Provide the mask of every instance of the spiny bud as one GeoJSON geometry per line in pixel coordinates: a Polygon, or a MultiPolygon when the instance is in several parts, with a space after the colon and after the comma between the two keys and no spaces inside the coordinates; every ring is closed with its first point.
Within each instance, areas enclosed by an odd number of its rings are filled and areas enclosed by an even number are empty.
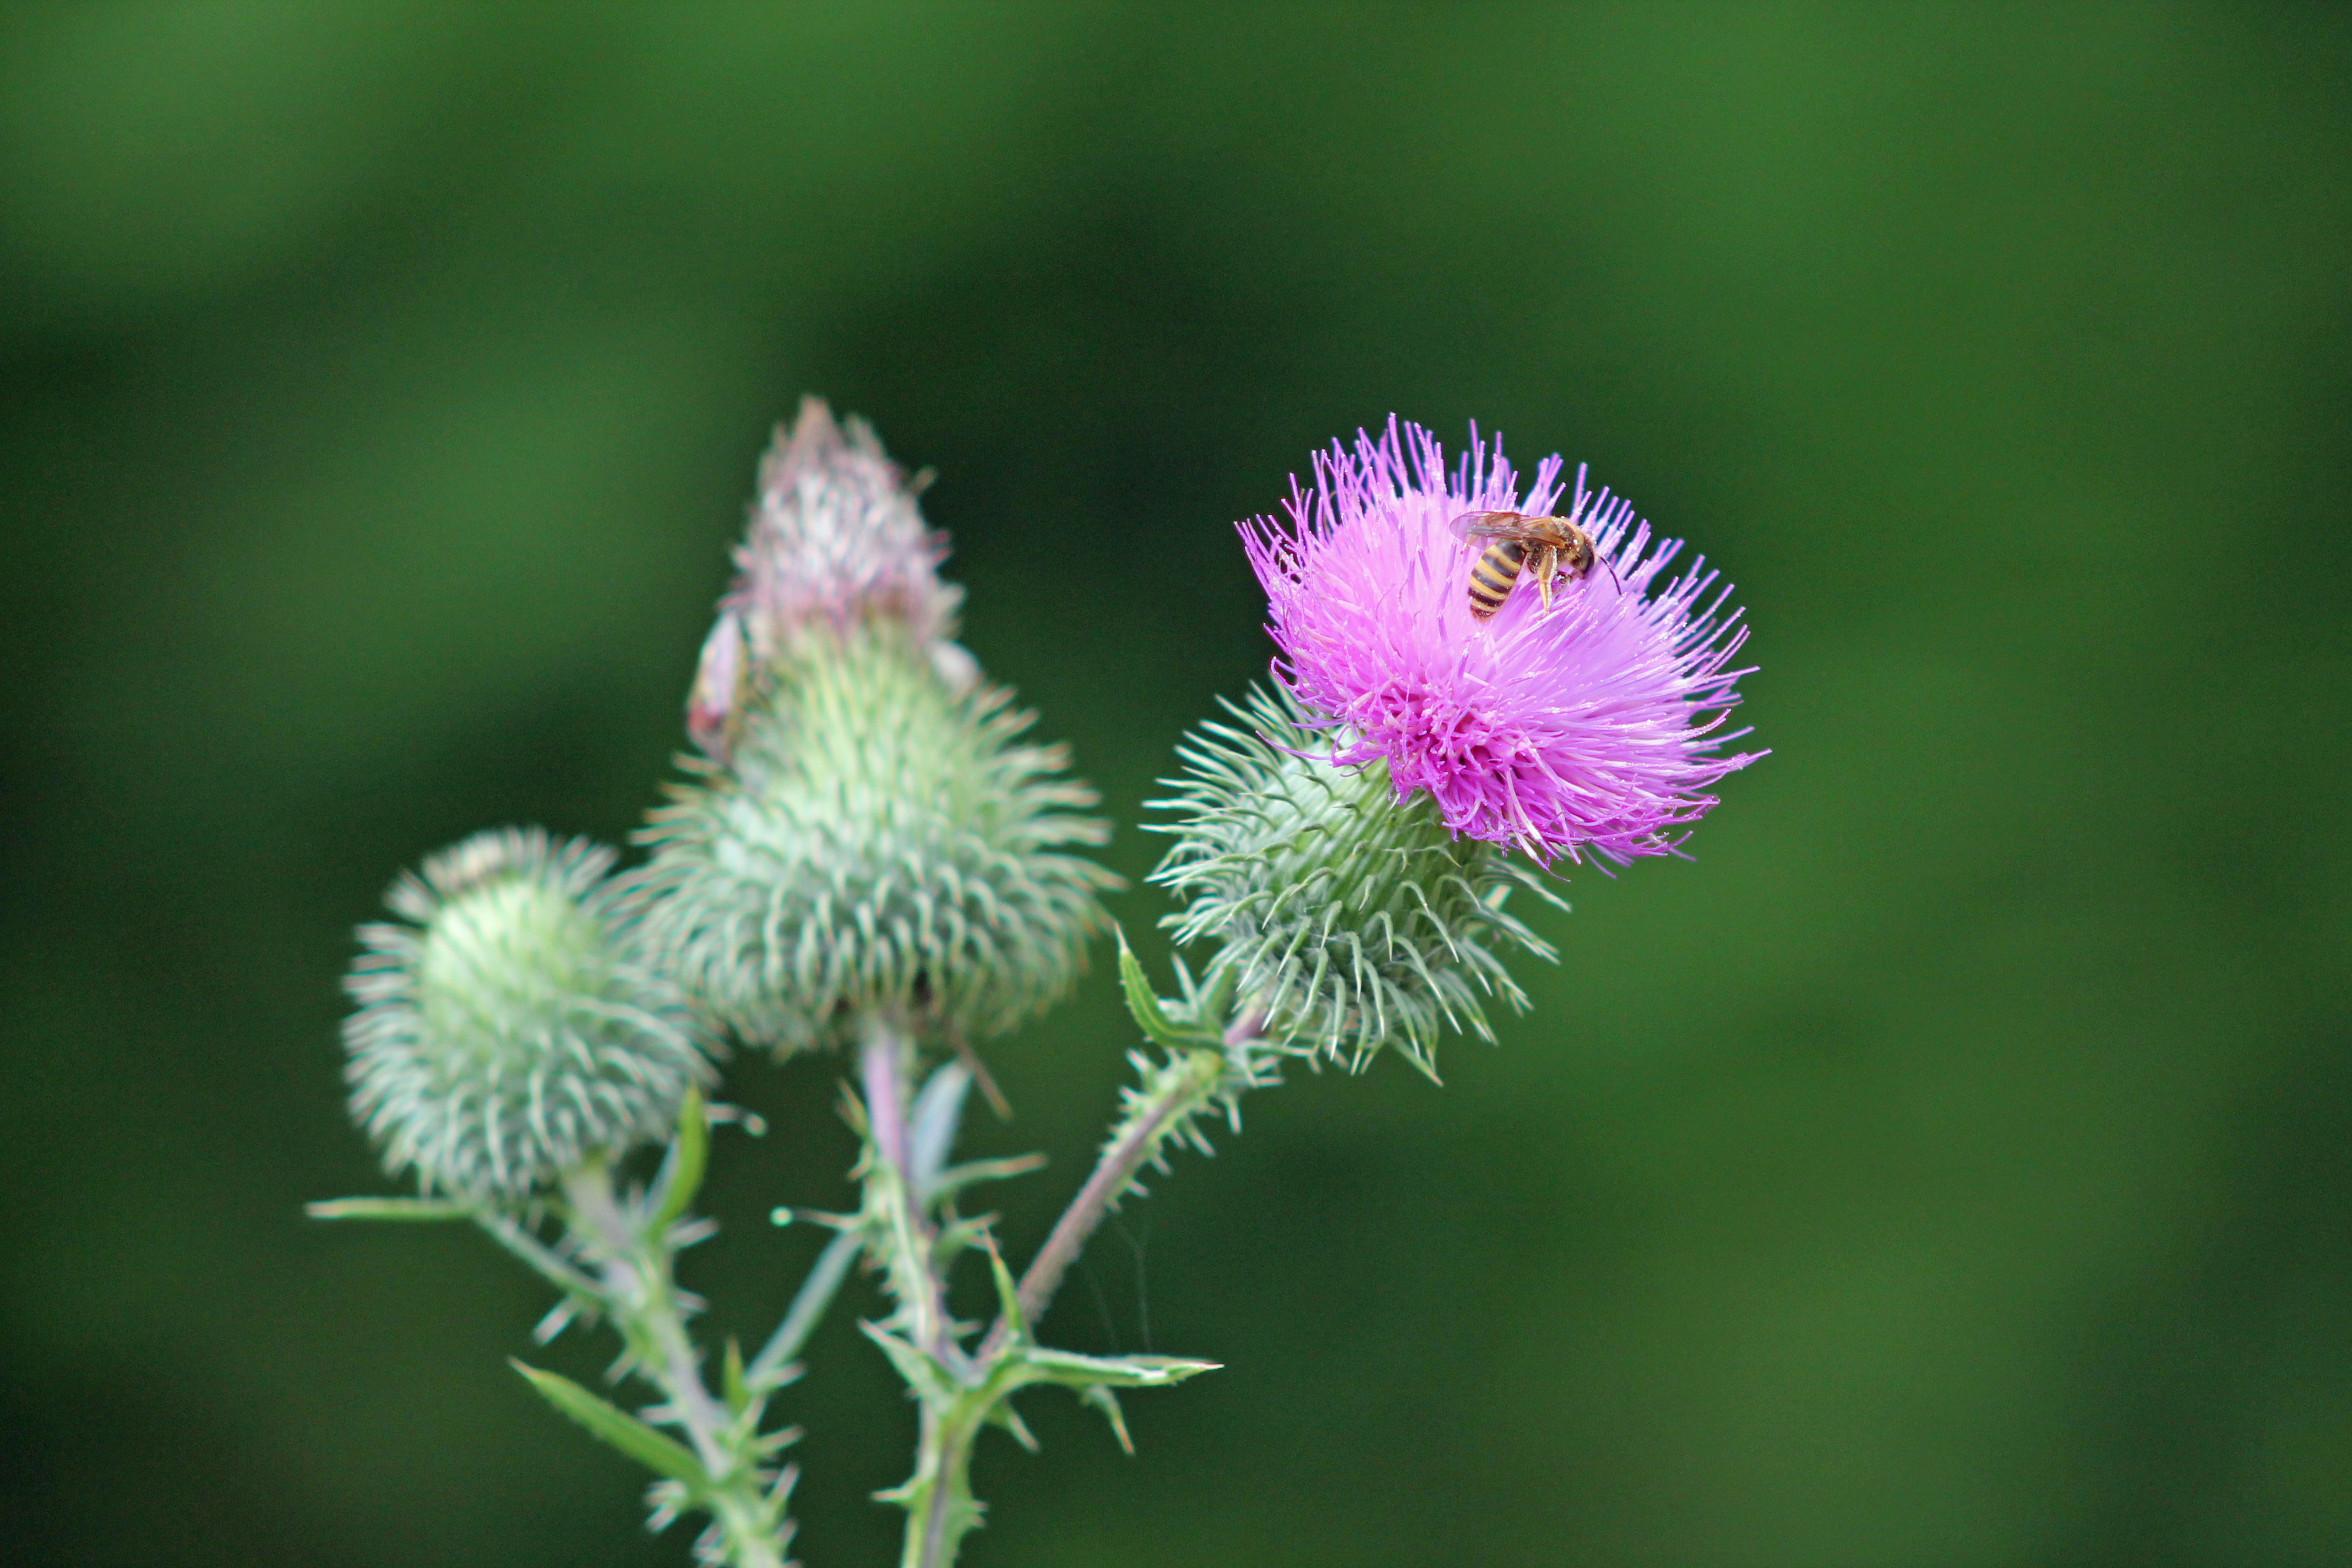
{"type": "Polygon", "coordinates": [[[1234,712],[1249,728],[1205,724],[1179,751],[1186,767],[1175,798],[1152,804],[1185,814],[1180,821],[1153,826],[1177,840],[1150,879],[1169,889],[1186,907],[1165,920],[1179,943],[1216,942],[1209,974],[1232,979],[1243,1006],[1265,1014],[1265,1037],[1288,1048],[1361,1066],[1383,1046],[1394,1046],[1430,1072],[1440,1023],[1491,1039],[1481,997],[1499,996],[1517,1010],[1528,1004],[1499,956],[1516,948],[1551,960],[1553,950],[1502,908],[1509,890],[1521,884],[1557,902],[1533,872],[1489,844],[1455,837],[1425,794],[1400,802],[1381,761],[1338,766],[1327,760],[1333,738],[1310,728],[1293,700],[1260,690],[1234,712]]]}
{"type": "Polygon", "coordinates": [[[705,1048],[677,987],[648,968],[633,952],[631,912],[607,877],[614,851],[579,839],[559,844],[533,828],[484,832],[425,861],[421,875],[404,874],[386,897],[401,921],[362,927],[362,952],[345,987],[361,1006],[344,1024],[353,1116],[381,1145],[389,1171],[415,1168],[425,1189],[487,1202],[517,1200],[582,1163],[668,1135],[688,1088],[712,1076],[705,1048]]]}
{"type": "Polygon", "coordinates": [[[809,396],[791,426],[780,426],[761,463],[745,538],[733,552],[738,573],[702,650],[688,705],[689,735],[707,756],[728,764],[744,711],[788,671],[814,636],[837,639],[873,621],[897,625],[952,689],[969,690],[980,683],[978,663],[951,639],[962,591],[937,575],[949,544],[945,534],[927,527],[915,500],[927,477],[909,479],[885,453],[870,425],[855,417],[837,423],[824,400],[809,396]]]}
{"type": "Polygon", "coordinates": [[[813,398],[766,459],[737,579],[705,651],[689,706],[689,729],[711,759],[639,837],[655,850],[644,875],[648,946],[708,1015],[748,1041],[788,1051],[840,1039],[860,1012],[891,1009],[914,1022],[994,1034],[1060,995],[1080,968],[1086,939],[1106,924],[1096,896],[1116,879],[1063,847],[1103,842],[1103,824],[1077,814],[1096,802],[1093,791],[1063,776],[1065,752],[1015,741],[1030,721],[950,637],[961,593],[935,574],[946,541],[924,526],[910,485],[862,422],[841,426],[813,398]]]}
{"type": "Polygon", "coordinates": [[[698,1004],[748,1041],[788,1050],[835,1040],[855,1013],[883,1007],[987,1034],[1008,1028],[1060,994],[1079,970],[1085,939],[1104,924],[1096,894],[1115,879],[1061,846],[1102,842],[1102,824],[1074,813],[1094,804],[1094,792],[1062,776],[1062,750],[1015,743],[1031,717],[1013,710],[1002,688],[957,694],[902,633],[877,625],[804,658],[743,723],[731,768],[703,784],[680,786],[641,837],[655,848],[645,875],[647,942],[698,1004]]]}

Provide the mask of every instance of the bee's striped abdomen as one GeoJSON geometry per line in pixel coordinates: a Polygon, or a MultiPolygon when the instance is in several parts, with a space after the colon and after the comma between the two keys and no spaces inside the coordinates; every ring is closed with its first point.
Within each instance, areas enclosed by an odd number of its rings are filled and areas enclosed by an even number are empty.
{"type": "Polygon", "coordinates": [[[1473,565],[1469,582],[1470,608],[1475,618],[1482,621],[1490,618],[1500,610],[1520,574],[1526,556],[1526,544],[1516,539],[1497,539],[1488,545],[1473,565]]]}

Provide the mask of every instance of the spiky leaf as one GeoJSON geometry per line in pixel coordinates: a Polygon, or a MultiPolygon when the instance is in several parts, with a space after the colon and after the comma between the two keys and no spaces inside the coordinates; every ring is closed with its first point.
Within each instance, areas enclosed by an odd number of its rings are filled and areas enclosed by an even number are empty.
{"type": "Polygon", "coordinates": [[[708,1166],[709,1126],[704,1100],[698,1089],[689,1090],[680,1110],[677,1134],[664,1165],[656,1191],[656,1206],[650,1231],[658,1237],[687,1212],[699,1188],[708,1166]]]}
{"type": "Polygon", "coordinates": [[[1194,1359],[1150,1355],[1100,1357],[1032,1346],[1020,1356],[1026,1372],[1026,1381],[1052,1383],[1071,1387],[1156,1387],[1171,1385],[1205,1372],[1221,1369],[1221,1364],[1194,1359]]]}
{"type": "Polygon", "coordinates": [[[1112,1429],[1115,1438],[1124,1452],[1131,1457],[1136,1449],[1123,1418],[1123,1413],[1115,1393],[1109,1385],[1096,1384],[1078,1390],[1081,1402],[1102,1412],[1112,1429]]]}
{"type": "Polygon", "coordinates": [[[551,1405],[603,1440],[659,1474],[681,1484],[696,1498],[709,1494],[712,1482],[698,1458],[691,1450],[562,1375],[529,1366],[518,1360],[510,1363],[551,1405]]]}
{"type": "Polygon", "coordinates": [[[1169,1016],[1150,984],[1148,976],[1126,940],[1123,930],[1118,930],[1122,991],[1127,1006],[1135,1022],[1150,1039],[1170,1050],[1200,1045],[1203,1038],[1201,1031],[1181,1026],[1169,1016]]]}
{"type": "Polygon", "coordinates": [[[470,1218],[476,1213],[474,1205],[449,1200],[399,1197],[357,1197],[313,1202],[305,1205],[305,1212],[310,1217],[325,1220],[373,1220],[404,1222],[432,1222],[470,1218]]]}
{"type": "Polygon", "coordinates": [[[895,1333],[868,1321],[860,1323],[861,1329],[882,1349],[902,1378],[919,1397],[930,1404],[943,1404],[954,1398],[960,1390],[953,1378],[928,1354],[895,1333]]]}

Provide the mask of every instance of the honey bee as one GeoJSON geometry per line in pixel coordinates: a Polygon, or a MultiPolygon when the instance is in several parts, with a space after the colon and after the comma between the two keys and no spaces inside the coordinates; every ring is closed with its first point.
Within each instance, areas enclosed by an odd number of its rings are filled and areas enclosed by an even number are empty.
{"type": "Polygon", "coordinates": [[[1465,543],[1489,541],[1472,567],[1468,585],[1471,613],[1482,623],[1498,613],[1530,560],[1545,609],[1550,608],[1554,577],[1563,574],[1572,580],[1584,576],[1598,558],[1592,538],[1570,519],[1504,511],[1481,511],[1463,514],[1453,521],[1452,530],[1465,543]]]}

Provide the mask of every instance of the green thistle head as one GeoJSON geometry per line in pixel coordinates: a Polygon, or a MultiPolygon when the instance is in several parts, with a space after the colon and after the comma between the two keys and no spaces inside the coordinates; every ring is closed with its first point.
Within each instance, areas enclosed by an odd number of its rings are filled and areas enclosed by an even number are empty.
{"type": "Polygon", "coordinates": [[[1550,961],[1554,951],[1502,907],[1512,888],[1522,885],[1558,903],[1536,875],[1493,845],[1454,837],[1425,793],[1400,801],[1382,762],[1337,767],[1317,754],[1330,750],[1330,737],[1310,727],[1288,696],[1257,690],[1234,712],[1249,728],[1206,724],[1179,750],[1186,767],[1175,798],[1152,804],[1186,814],[1180,822],[1154,826],[1177,840],[1150,879],[1169,889],[1185,907],[1164,921],[1179,943],[1218,942],[1208,973],[1231,980],[1244,1005],[1265,1014],[1265,1037],[1297,1051],[1360,1066],[1391,1045],[1429,1072],[1441,1024],[1492,1039],[1482,999],[1498,996],[1517,1011],[1528,1004],[1500,957],[1516,948],[1550,961]]]}
{"type": "Polygon", "coordinates": [[[741,725],[730,769],[679,789],[642,836],[655,849],[645,873],[647,943],[698,1005],[746,1041],[784,1052],[845,1039],[857,1014],[881,1009],[985,1036],[1005,1030],[1063,994],[1080,969],[1085,941],[1106,924],[1096,896],[1116,879],[1063,847],[1101,843],[1105,826],[1076,813],[1095,803],[1093,791],[1062,776],[1063,751],[1015,742],[1032,716],[1012,710],[1001,688],[957,691],[908,635],[884,623],[811,642],[741,725]]]}
{"type": "Polygon", "coordinates": [[[689,729],[707,757],[639,836],[654,851],[642,877],[648,948],[713,1022],[782,1053],[848,1039],[860,1014],[891,1011],[913,1026],[998,1034],[1060,996],[1081,968],[1086,940],[1107,925],[1097,895],[1117,879],[1065,847],[1103,842],[1105,825],[1082,814],[1097,797],[1064,773],[1064,751],[1016,742],[1030,721],[950,638],[961,592],[936,576],[947,541],[923,523],[910,482],[861,421],[838,422],[814,398],[764,459],[750,525],[689,703],[689,729]]]}
{"type": "Polygon", "coordinates": [[[386,897],[401,921],[362,927],[362,952],[345,987],[361,1006],[344,1025],[353,1116],[381,1146],[390,1172],[415,1167],[424,1189],[485,1202],[517,1201],[580,1163],[669,1135],[688,1088],[711,1077],[709,1059],[678,988],[647,967],[634,952],[631,912],[606,877],[614,852],[578,839],[558,845],[534,828],[484,832],[425,861],[421,876],[404,873],[386,897]]]}

